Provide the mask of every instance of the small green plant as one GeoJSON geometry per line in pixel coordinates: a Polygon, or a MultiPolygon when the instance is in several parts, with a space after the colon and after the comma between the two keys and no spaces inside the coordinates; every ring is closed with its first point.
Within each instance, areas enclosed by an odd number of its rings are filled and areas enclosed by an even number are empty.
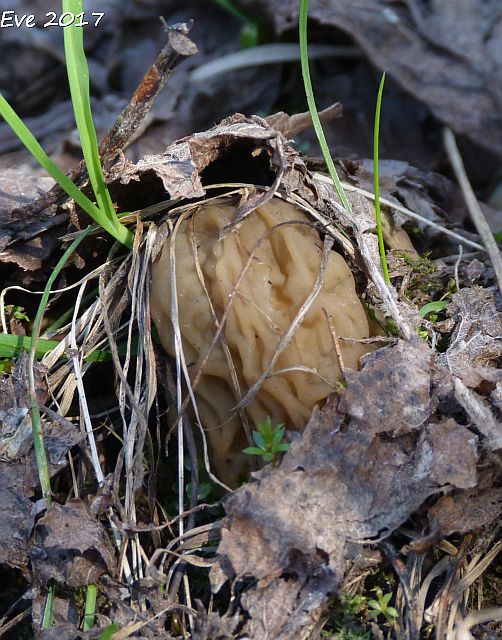
{"type": "Polygon", "coordinates": [[[340,596],[340,603],[342,607],[342,613],[344,618],[349,618],[358,614],[359,614],[364,607],[367,601],[367,599],[364,595],[360,594],[349,595],[343,592],[340,596]]]}
{"type": "MultiPolygon", "coordinates": [[[[64,29],[65,58],[73,108],[83,152],[96,204],[81,191],[47,155],[33,135],[0,93],[0,114],[39,163],[56,181],[59,185],[86,213],[119,242],[130,248],[133,242],[133,233],[121,223],[115,210],[104,178],[90,103],[89,72],[83,44],[83,29],[74,23],[64,29]]],[[[48,464],[41,422],[40,408],[35,392],[33,367],[40,334],[41,322],[51,289],[57,275],[80,242],[90,232],[91,227],[78,236],[70,245],[63,255],[47,282],[33,325],[29,349],[29,389],[34,447],[42,493],[49,507],[52,499],[48,464]]],[[[54,583],[50,583],[41,627],[45,629],[51,627],[55,589],[54,583]]],[[[62,11],[77,14],[82,12],[83,0],[62,0],[62,11]]],[[[88,585],[88,596],[89,612],[86,605],[86,624],[90,626],[91,608],[95,606],[95,585],[88,585]]]]}
{"type": "Polygon", "coordinates": [[[437,314],[442,311],[446,308],[450,301],[448,300],[440,300],[427,303],[419,310],[419,314],[422,319],[426,318],[426,316],[432,314],[430,317],[431,321],[435,321],[437,318],[437,314]]]}
{"type": "Polygon", "coordinates": [[[5,310],[11,317],[20,321],[24,321],[29,322],[30,318],[26,313],[24,307],[15,305],[6,305],[5,310]]]}
{"type": "Polygon", "coordinates": [[[367,609],[367,597],[361,594],[353,594],[341,593],[334,607],[332,619],[328,621],[326,629],[321,632],[321,637],[331,640],[370,640],[371,634],[366,630],[365,625],[364,614],[367,609]]]}
{"type": "Polygon", "coordinates": [[[286,452],[289,448],[289,443],[282,442],[285,430],[284,424],[280,424],[273,426],[269,416],[264,423],[259,424],[256,431],[253,431],[252,438],[256,446],[246,448],[242,451],[250,455],[261,456],[265,462],[275,462],[278,454],[282,452],[286,452]]]}
{"type": "MultiPolygon", "coordinates": [[[[213,489],[213,484],[204,481],[199,483],[197,497],[197,501],[201,502],[208,498],[211,493],[213,489]]],[[[188,482],[186,486],[186,493],[188,498],[190,499],[192,494],[192,483],[188,482]]]]}
{"type": "Polygon", "coordinates": [[[393,625],[398,615],[397,610],[393,607],[388,605],[392,597],[392,592],[384,594],[382,589],[378,585],[371,590],[376,594],[376,599],[368,599],[367,604],[370,609],[370,618],[376,619],[381,615],[383,615],[389,624],[393,625]]]}
{"type": "Polygon", "coordinates": [[[95,619],[96,609],[97,589],[95,584],[89,584],[87,587],[86,593],[85,610],[83,622],[83,631],[89,631],[93,628],[95,619]]]}

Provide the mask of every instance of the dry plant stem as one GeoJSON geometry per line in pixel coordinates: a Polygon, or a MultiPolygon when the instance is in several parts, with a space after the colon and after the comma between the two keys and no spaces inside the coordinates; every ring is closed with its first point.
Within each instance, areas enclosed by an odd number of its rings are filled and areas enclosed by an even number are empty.
{"type": "MultiPolygon", "coordinates": [[[[162,50],[141,81],[130,102],[123,110],[99,146],[99,150],[103,165],[109,164],[126,145],[136,131],[150,109],[155,99],[174,70],[183,59],[197,52],[197,48],[187,36],[188,30],[187,25],[181,24],[168,29],[168,43],[162,50]]],[[[51,190],[23,209],[24,215],[33,215],[39,213],[51,205],[64,200],[67,196],[57,184],[51,190]]],[[[78,186],[82,185],[87,177],[87,171],[84,163],[80,162],[69,174],[70,179],[78,186]]]]}
{"type": "MultiPolygon", "coordinates": [[[[440,232],[453,238],[463,245],[470,247],[479,251],[485,251],[485,247],[466,238],[420,215],[397,203],[385,198],[380,197],[380,202],[390,208],[401,213],[410,218],[419,221],[425,225],[436,229],[440,232]]],[[[341,182],[345,190],[359,193],[374,203],[375,195],[370,192],[345,182],[341,182]]],[[[327,184],[331,184],[331,178],[317,172],[313,172],[315,179],[327,184]]]]}
{"type": "Polygon", "coordinates": [[[221,486],[229,492],[230,488],[225,485],[212,474],[209,462],[207,442],[197,406],[194,391],[206,364],[223,330],[224,320],[221,321],[221,326],[217,331],[209,350],[193,382],[191,382],[183,351],[179,319],[176,274],[175,242],[178,230],[181,224],[190,212],[181,213],[174,228],[171,220],[168,220],[171,240],[169,257],[171,278],[171,314],[175,338],[176,360],[176,381],[177,386],[176,399],[178,410],[177,425],[181,419],[181,412],[186,410],[189,401],[191,401],[194,411],[197,424],[201,434],[203,445],[205,468],[212,481],[221,486]],[[189,393],[181,403],[181,370],[189,393]]]}
{"type": "Polygon", "coordinates": [[[382,542],[382,547],[393,566],[394,570],[398,576],[404,599],[405,600],[408,613],[407,620],[408,625],[405,625],[405,629],[401,629],[402,637],[411,638],[418,638],[418,630],[415,624],[416,616],[410,613],[415,611],[416,600],[416,585],[412,586],[410,583],[410,577],[407,568],[400,559],[394,547],[387,539],[382,542]]]}
{"type": "Polygon", "coordinates": [[[51,288],[63,267],[71,255],[89,232],[89,228],[77,237],[66,250],[49,277],[40,302],[33,324],[27,371],[28,377],[28,386],[31,408],[31,415],[34,447],[42,494],[49,506],[51,502],[50,475],[41,424],[41,416],[36,391],[34,370],[35,354],[45,309],[50,294],[51,288]]]}
{"type": "Polygon", "coordinates": [[[459,152],[453,132],[448,128],[444,128],[443,133],[444,143],[451,163],[462,192],[467,207],[475,227],[485,246],[493,267],[500,291],[502,292],[502,256],[494,237],[468,179],[462,159],[459,152]]]}
{"type": "Polygon", "coordinates": [[[465,592],[475,581],[479,579],[489,566],[496,558],[502,550],[502,541],[498,541],[486,554],[478,553],[472,558],[467,567],[465,573],[453,586],[451,590],[451,596],[452,600],[459,600],[465,592]]]}
{"type": "Polygon", "coordinates": [[[457,627],[455,631],[455,640],[472,640],[473,636],[471,635],[470,630],[473,627],[480,624],[485,624],[492,621],[502,621],[502,607],[491,608],[475,611],[471,611],[467,616],[457,623],[457,627]]]}
{"type": "Polygon", "coordinates": [[[323,312],[325,316],[330,332],[333,343],[334,348],[339,362],[341,373],[345,381],[346,375],[346,370],[343,359],[338,338],[334,324],[325,307],[322,308],[323,312]]]}
{"type": "MultiPolygon", "coordinates": [[[[373,241],[372,234],[365,234],[357,233],[357,242],[361,256],[369,274],[371,280],[375,286],[388,312],[397,324],[402,335],[406,340],[410,340],[416,329],[408,322],[399,309],[397,301],[397,295],[393,286],[386,283],[381,271],[381,265],[376,263],[373,259],[369,243],[373,241]]],[[[347,226],[351,227],[351,221],[345,209],[340,204],[333,200],[332,203],[339,213],[341,219],[346,221],[347,226]]]]}
{"type": "MultiPolygon", "coordinates": [[[[243,68],[300,61],[300,49],[298,45],[291,43],[272,43],[256,46],[227,54],[197,67],[192,71],[189,78],[191,82],[199,82],[211,80],[221,74],[243,68]]],[[[314,45],[309,46],[309,56],[310,60],[326,58],[352,58],[361,56],[361,49],[355,46],[314,45]]]]}
{"type": "MultiPolygon", "coordinates": [[[[338,242],[343,249],[344,253],[354,261],[356,258],[356,254],[353,246],[350,240],[334,226],[331,222],[327,222],[326,218],[322,215],[304,199],[291,192],[288,197],[299,209],[305,212],[320,223],[322,231],[330,234],[333,239],[338,242]]],[[[287,199],[279,193],[275,195],[286,201],[287,199]]],[[[332,183],[330,178],[328,178],[328,183],[331,187],[332,183]]]]}
{"type": "MultiPolygon", "coordinates": [[[[197,452],[195,440],[190,422],[185,411],[182,414],[183,425],[187,442],[190,458],[190,470],[192,490],[190,497],[190,512],[197,508],[197,498],[199,486],[199,477],[197,461],[197,452]]],[[[176,387],[165,352],[162,348],[158,347],[155,349],[158,371],[158,378],[166,395],[166,400],[168,405],[172,404],[175,400],[176,396],[176,387]]],[[[192,529],[195,523],[195,514],[188,514],[187,527],[188,530],[192,529]]],[[[169,524],[172,525],[181,518],[184,518],[188,513],[184,512],[171,520],[169,524]]]]}
{"type": "MultiPolygon", "coordinates": [[[[110,349],[115,370],[123,387],[131,409],[131,414],[140,424],[142,431],[146,433],[147,423],[142,408],[128,382],[122,368],[114,335],[114,331],[108,313],[107,301],[111,293],[105,285],[103,279],[104,278],[100,278],[100,298],[102,302],[102,312],[101,316],[105,331],[108,337],[110,349]]],[[[124,448],[126,442],[128,433],[127,422],[125,415],[125,407],[121,402],[120,411],[125,429],[124,438],[124,448]]],[[[132,486],[134,481],[132,469],[126,470],[126,492],[128,487],[132,486]]],[[[124,552],[123,560],[126,573],[126,577],[129,581],[131,576],[128,562],[124,552]]],[[[120,534],[114,526],[114,535],[118,545],[120,541],[120,534]]],[[[132,506],[126,502],[126,509],[129,515],[132,506]]],[[[132,495],[131,489],[129,489],[128,495],[132,495]]],[[[133,557],[137,560],[137,554],[133,557]]]]}
{"type": "MultiPolygon", "coordinates": [[[[153,360],[153,348],[148,319],[148,278],[150,257],[153,246],[154,231],[150,231],[142,243],[143,231],[142,223],[138,223],[131,259],[128,280],[131,302],[131,317],[128,327],[127,349],[119,384],[119,406],[125,409],[128,390],[121,382],[127,378],[132,356],[133,327],[137,324],[139,334],[141,338],[138,345],[138,352],[135,359],[136,367],[134,389],[131,390],[139,411],[132,411],[128,419],[126,419],[125,410],[121,410],[124,438],[126,482],[125,510],[129,521],[136,523],[136,509],[134,497],[143,480],[143,466],[142,458],[147,430],[147,416],[152,405],[156,390],[156,381],[153,360]]],[[[132,563],[135,576],[140,580],[143,576],[143,566],[139,534],[135,534],[131,539],[132,563]]]]}
{"type": "Polygon", "coordinates": [[[197,53],[197,47],[187,36],[189,29],[186,23],[167,28],[168,42],[146,73],[127,106],[123,110],[100,145],[99,150],[104,162],[108,163],[114,159],[119,151],[124,149],[152,106],[155,99],[178,64],[185,58],[197,53]]]}
{"type": "Polygon", "coordinates": [[[84,386],[81,367],[82,367],[81,355],[77,347],[75,328],[76,330],[76,322],[81,302],[85,289],[85,281],[80,289],[75,306],[72,322],[72,326],[70,334],[70,342],[73,353],[72,358],[77,385],[79,398],[81,416],[87,436],[91,453],[91,459],[95,475],[99,485],[103,483],[104,479],[104,475],[101,468],[88,407],[84,386]]]}
{"type": "MultiPolygon", "coordinates": [[[[308,110],[307,112],[297,113],[289,116],[283,112],[276,113],[265,118],[266,122],[276,130],[283,134],[287,139],[293,138],[304,131],[309,129],[313,126],[311,113],[308,110]]],[[[336,102],[318,113],[321,123],[325,124],[334,119],[342,116],[343,109],[340,102],[336,102]]]]}
{"type": "Polygon", "coordinates": [[[180,612],[188,614],[189,616],[196,615],[196,611],[180,604],[171,604],[160,611],[150,618],[143,621],[132,623],[121,629],[113,634],[113,640],[124,640],[155,620],[170,612],[180,612]]]}
{"type": "Polygon", "coordinates": [[[22,621],[30,615],[32,611],[32,606],[26,609],[17,615],[11,620],[7,622],[0,627],[0,638],[22,621]]]}
{"type": "MultiPolygon", "coordinates": [[[[176,406],[178,413],[177,419],[178,443],[178,516],[182,515],[184,511],[184,496],[185,490],[184,467],[184,443],[182,386],[182,371],[188,382],[189,378],[184,356],[179,321],[177,294],[175,250],[174,243],[178,229],[184,218],[183,214],[178,220],[172,233],[173,241],[170,245],[170,260],[173,276],[171,286],[171,307],[173,311],[173,320],[175,317],[177,322],[173,322],[176,348],[176,406]]],[[[186,603],[189,608],[191,604],[190,586],[187,575],[183,572],[178,572],[175,583],[175,591],[168,594],[173,598],[179,587],[179,581],[183,579],[186,603]]],[[[180,516],[179,525],[179,535],[184,536],[184,520],[180,516]]],[[[193,619],[189,615],[189,625],[193,626],[193,619]]]]}
{"type": "Polygon", "coordinates": [[[452,601],[451,591],[456,576],[460,569],[461,565],[464,561],[471,537],[470,534],[464,538],[457,554],[453,557],[447,572],[443,588],[436,598],[437,602],[436,637],[443,638],[446,634],[444,628],[447,627],[448,608],[452,601]]]}
{"type": "MultiPolygon", "coordinates": [[[[182,424],[184,436],[186,440],[190,459],[190,479],[191,483],[190,504],[190,508],[188,513],[184,511],[175,518],[170,521],[169,527],[177,521],[182,521],[186,516],[186,527],[179,528],[189,530],[193,528],[195,524],[195,515],[197,507],[199,484],[197,453],[195,441],[192,429],[186,412],[182,410],[180,418],[182,424]]],[[[167,396],[168,405],[175,401],[177,390],[163,349],[158,348],[156,351],[158,366],[162,374],[158,377],[167,396]]],[[[184,565],[180,565],[178,570],[175,575],[169,590],[169,599],[174,600],[179,588],[182,578],[185,579],[184,565]]],[[[189,600],[189,591],[185,586],[185,590],[189,600]]]]}

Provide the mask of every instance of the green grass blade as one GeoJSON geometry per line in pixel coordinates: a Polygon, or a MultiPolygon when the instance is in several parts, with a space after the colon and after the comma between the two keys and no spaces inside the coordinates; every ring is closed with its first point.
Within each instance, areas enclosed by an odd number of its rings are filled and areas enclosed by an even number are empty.
{"type": "Polygon", "coordinates": [[[349,213],[352,211],[350,203],[347,198],[340,181],[333,162],[318,113],[314,97],[309,67],[308,52],[307,26],[308,8],[308,0],[300,0],[299,25],[299,34],[300,52],[302,73],[306,97],[313,124],[329,173],[342,204],[349,213]]]}
{"type": "Polygon", "coordinates": [[[41,626],[42,629],[48,629],[52,627],[53,621],[53,613],[55,594],[55,584],[52,580],[49,584],[48,589],[47,597],[45,605],[44,610],[41,626]]]}
{"type": "MultiPolygon", "coordinates": [[[[75,22],[63,29],[66,64],[73,108],[84,157],[91,182],[99,209],[108,224],[114,231],[113,235],[124,244],[132,247],[132,234],[118,219],[105,181],[101,165],[95,128],[91,113],[89,83],[89,71],[84,49],[83,38],[83,27],[78,27],[75,22]]],[[[63,12],[69,12],[77,15],[83,11],[83,0],[62,0],[63,12]]],[[[103,227],[106,226],[100,221],[103,227]]]]}
{"type": "MultiPolygon", "coordinates": [[[[20,355],[21,352],[29,350],[31,343],[31,337],[0,333],[0,358],[14,358],[20,355]]],[[[57,347],[59,341],[51,340],[39,339],[35,352],[35,358],[39,359],[56,347],[57,347]]]]}
{"type": "Polygon", "coordinates": [[[379,196],[379,136],[380,122],[381,106],[385,76],[384,72],[380,82],[376,106],[374,128],[374,156],[373,160],[374,170],[374,183],[375,209],[379,249],[382,268],[386,284],[390,284],[390,280],[386,258],[382,227],[380,201],[379,196]]]}
{"type": "Polygon", "coordinates": [[[84,617],[83,622],[83,632],[90,631],[94,626],[96,608],[97,592],[97,588],[95,584],[89,584],[87,588],[84,617]]]}
{"type": "MultiPolygon", "coordinates": [[[[0,358],[14,358],[19,356],[22,351],[29,351],[31,344],[31,337],[0,333],[0,358]]],[[[59,341],[39,338],[37,344],[35,351],[35,358],[40,359],[59,345],[59,341]]],[[[95,350],[83,359],[87,362],[100,362],[111,361],[112,357],[110,351],[99,350],[95,350]]]]}
{"type": "MultiPolygon", "coordinates": [[[[19,117],[0,93],[0,114],[18,137],[23,144],[39,163],[71,198],[96,222],[120,242],[123,234],[118,237],[114,226],[108,223],[94,203],[82,193],[68,177],[49,157],[28,128],[19,117]]],[[[124,227],[129,234],[131,233],[124,227]]]]}
{"type": "Polygon", "coordinates": [[[79,206],[83,209],[95,220],[100,216],[99,210],[74,184],[64,173],[47,155],[41,146],[31,132],[22,121],[2,95],[0,93],[0,114],[28,150],[36,159],[39,163],[64,190],[67,194],[75,200],[79,206]]]}
{"type": "Polygon", "coordinates": [[[112,640],[114,634],[119,630],[119,626],[115,623],[112,623],[103,630],[99,636],[99,640],[112,640]]]}
{"type": "MultiPolygon", "coordinates": [[[[29,374],[28,381],[31,409],[31,414],[34,449],[38,472],[43,496],[50,506],[51,500],[50,471],[45,446],[41,421],[40,410],[37,399],[33,374],[29,374]]],[[[66,262],[81,242],[92,231],[91,226],[77,236],[66,250],[56,265],[48,279],[33,323],[29,354],[29,368],[32,373],[33,369],[43,316],[46,308],[52,286],[66,262]]]]}

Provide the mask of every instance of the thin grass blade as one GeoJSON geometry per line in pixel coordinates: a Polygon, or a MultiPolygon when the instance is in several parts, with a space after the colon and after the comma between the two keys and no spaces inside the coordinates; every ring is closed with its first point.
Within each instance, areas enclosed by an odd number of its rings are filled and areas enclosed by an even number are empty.
{"type": "Polygon", "coordinates": [[[89,584],[87,588],[84,617],[83,622],[83,632],[90,631],[94,626],[96,611],[97,589],[96,584],[89,584]]]}
{"type": "MultiPolygon", "coordinates": [[[[49,157],[28,128],[18,116],[4,97],[0,93],[0,115],[12,129],[26,148],[35,158],[38,162],[71,198],[73,198],[80,208],[84,211],[107,232],[119,241],[122,241],[123,233],[118,238],[115,226],[110,224],[93,202],[83,194],[68,177],[49,157]]],[[[124,227],[129,234],[130,232],[124,227]]]]}
{"type": "Polygon", "coordinates": [[[34,371],[34,364],[43,316],[46,308],[52,286],[66,262],[81,242],[92,231],[91,226],[77,236],[64,253],[53,270],[47,281],[33,324],[29,353],[28,372],[28,384],[31,407],[31,415],[34,449],[38,472],[43,496],[50,506],[51,500],[50,474],[41,421],[40,409],[37,398],[34,371]]]}
{"type": "MultiPolygon", "coordinates": [[[[26,351],[30,349],[31,341],[31,337],[0,333],[0,358],[14,358],[19,356],[22,351],[26,351]]],[[[39,338],[37,344],[35,351],[35,359],[41,358],[59,345],[59,341],[39,338]]],[[[95,350],[83,359],[87,362],[100,362],[111,361],[112,357],[110,351],[99,350],[95,350]]]]}
{"type": "Polygon", "coordinates": [[[310,74],[308,54],[307,24],[308,12],[308,0],[300,0],[299,25],[299,32],[300,54],[302,73],[306,97],[313,124],[329,173],[341,202],[344,207],[348,212],[352,211],[350,203],[347,198],[339,178],[332,158],[329,149],[322,126],[315,101],[310,74]]]}
{"type": "MultiPolygon", "coordinates": [[[[63,29],[66,64],[73,108],[84,157],[98,207],[110,226],[114,229],[114,236],[125,245],[132,246],[132,234],[125,226],[121,224],[115,212],[109,191],[105,182],[99,154],[97,138],[91,111],[89,83],[89,71],[84,49],[83,36],[83,27],[79,27],[75,21],[63,29]]],[[[63,12],[67,12],[77,15],[83,11],[83,0],[63,0],[63,12]]]]}
{"type": "Polygon", "coordinates": [[[374,156],[373,160],[374,170],[374,184],[375,208],[377,231],[380,257],[383,274],[386,283],[390,285],[390,280],[386,258],[381,217],[381,213],[379,191],[379,139],[380,121],[381,107],[385,77],[385,71],[380,82],[376,106],[374,126],[374,156]]]}

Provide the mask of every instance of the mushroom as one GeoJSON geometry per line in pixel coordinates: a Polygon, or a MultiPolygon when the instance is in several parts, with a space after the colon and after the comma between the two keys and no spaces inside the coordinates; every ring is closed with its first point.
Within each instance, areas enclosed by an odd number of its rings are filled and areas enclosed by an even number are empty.
{"type": "MultiPolygon", "coordinates": [[[[179,224],[176,233],[167,238],[152,269],[151,314],[164,348],[171,356],[175,354],[171,288],[170,252],[174,250],[178,319],[185,360],[193,381],[205,359],[205,365],[195,390],[198,412],[209,445],[211,468],[219,479],[232,487],[249,472],[249,456],[241,452],[248,444],[241,417],[233,408],[270,365],[281,339],[314,287],[318,278],[322,257],[322,241],[305,214],[289,203],[276,197],[253,211],[232,232],[220,234],[234,219],[238,206],[227,201],[201,204],[194,213],[179,224]],[[207,358],[219,322],[224,319],[220,338],[207,358]]],[[[368,319],[356,292],[354,278],[344,258],[338,252],[330,251],[325,265],[322,286],[301,323],[277,359],[272,369],[244,410],[251,422],[257,425],[269,416],[273,424],[282,423],[294,431],[303,429],[315,405],[322,403],[343,375],[326,315],[330,316],[337,336],[358,340],[369,336],[368,319]]],[[[363,343],[340,340],[339,347],[344,366],[356,370],[360,357],[370,349],[363,343]]]]}

